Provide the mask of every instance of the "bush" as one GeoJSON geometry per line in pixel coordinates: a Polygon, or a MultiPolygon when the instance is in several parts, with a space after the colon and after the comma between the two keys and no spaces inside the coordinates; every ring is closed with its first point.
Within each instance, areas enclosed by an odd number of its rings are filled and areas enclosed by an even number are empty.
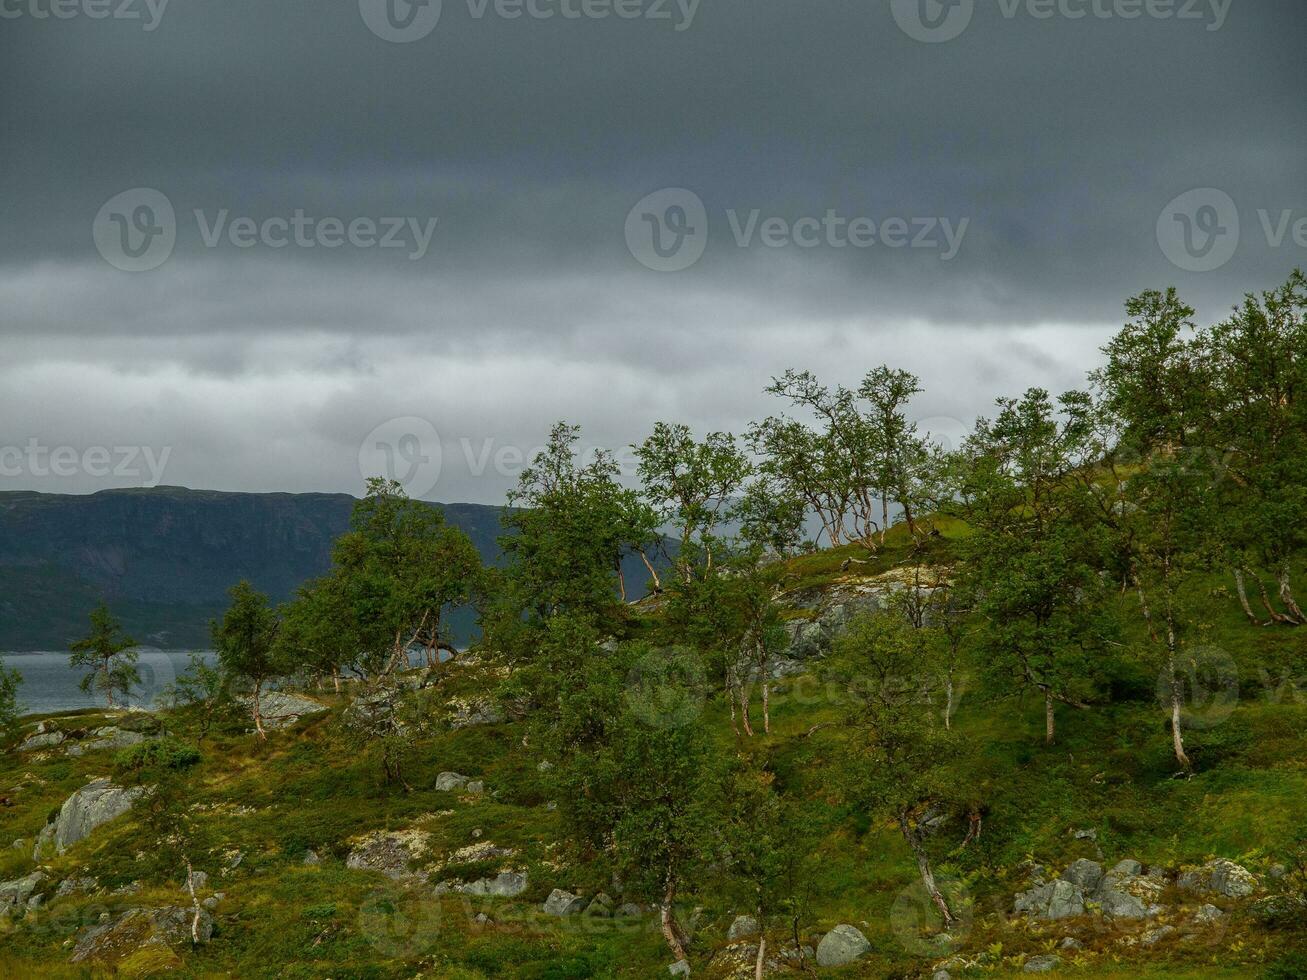
{"type": "Polygon", "coordinates": [[[201,761],[201,754],[193,744],[170,736],[141,743],[122,750],[115,756],[115,770],[118,776],[138,779],[151,772],[169,771],[178,772],[189,768],[201,761]]]}

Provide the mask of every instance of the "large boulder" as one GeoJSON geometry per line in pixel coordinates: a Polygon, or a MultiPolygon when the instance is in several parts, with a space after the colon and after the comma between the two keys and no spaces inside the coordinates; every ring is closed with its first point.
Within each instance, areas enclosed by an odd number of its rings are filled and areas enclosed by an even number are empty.
{"type": "Polygon", "coordinates": [[[1061,964],[1061,960],[1057,955],[1048,954],[1033,957],[1026,961],[1022,972],[1034,973],[1050,972],[1056,970],[1061,964]]]}
{"type": "MultiPolygon", "coordinates": [[[[262,693],[260,700],[260,711],[263,727],[270,730],[280,729],[298,722],[301,717],[327,711],[327,706],[313,699],[293,693],[276,691],[262,693]]],[[[252,698],[246,696],[237,700],[249,711],[252,706],[252,698]]]]}
{"type": "Polygon", "coordinates": [[[117,750],[144,742],[147,737],[139,732],[124,730],[113,725],[97,729],[91,734],[95,737],[67,746],[66,752],[69,756],[78,757],[89,751],[108,750],[117,750]]]}
{"type": "Polygon", "coordinates": [[[1227,859],[1215,859],[1198,868],[1183,872],[1179,877],[1177,883],[1181,889],[1204,894],[1217,894],[1232,898],[1243,898],[1252,894],[1258,887],[1257,879],[1243,867],[1227,859]]]}
{"type": "Polygon", "coordinates": [[[1092,894],[1103,880],[1104,874],[1102,866],[1097,862],[1083,858],[1075,861],[1063,871],[1061,878],[1077,886],[1085,894],[1092,894]]]}
{"type": "Polygon", "coordinates": [[[45,873],[38,869],[25,877],[0,883],[0,919],[21,914],[32,899],[37,887],[45,880],[45,873]]]}
{"type": "Polygon", "coordinates": [[[1035,887],[1017,895],[1014,905],[1014,911],[1034,918],[1052,921],[1082,915],[1085,910],[1085,894],[1078,885],[1063,879],[1059,879],[1035,887]]]}
{"type": "Polygon", "coordinates": [[[587,905],[585,898],[555,887],[541,907],[546,915],[564,916],[581,913],[587,905]]]}
{"type": "MultiPolygon", "coordinates": [[[[143,951],[151,950],[160,954],[164,963],[175,960],[174,950],[188,948],[195,942],[192,930],[196,914],[194,908],[177,906],[156,909],[138,908],[129,909],[116,919],[92,927],[76,944],[71,959],[76,963],[84,962],[111,965],[143,951]]],[[[207,943],[212,935],[212,916],[202,908],[199,912],[198,939],[200,944],[207,943]]]]}
{"type": "Polygon", "coordinates": [[[125,788],[116,786],[106,778],[94,779],[74,793],[62,806],[56,820],[44,830],[38,838],[36,849],[38,859],[47,854],[51,845],[55,853],[62,854],[74,844],[84,839],[100,826],[126,813],[145,791],[142,787],[125,788]]]}
{"type": "Polygon", "coordinates": [[[458,790],[467,786],[470,780],[470,777],[454,772],[445,771],[438,774],[435,786],[436,790],[442,792],[458,790]]]}
{"type": "Polygon", "coordinates": [[[842,966],[854,962],[872,949],[871,944],[859,930],[849,924],[839,924],[824,936],[818,945],[816,955],[818,965],[824,967],[842,966]]]}
{"type": "Polygon", "coordinates": [[[734,941],[750,936],[759,935],[760,927],[756,918],[748,915],[741,915],[736,918],[729,927],[727,935],[728,940],[734,941]]]}
{"type": "Polygon", "coordinates": [[[50,730],[39,730],[25,739],[18,746],[18,751],[26,752],[60,745],[66,738],[65,732],[55,729],[50,730]]]}

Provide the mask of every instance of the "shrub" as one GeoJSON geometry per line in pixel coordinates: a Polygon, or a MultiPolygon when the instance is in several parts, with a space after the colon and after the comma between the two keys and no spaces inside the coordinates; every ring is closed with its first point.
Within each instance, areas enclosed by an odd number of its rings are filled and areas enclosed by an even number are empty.
{"type": "Polygon", "coordinates": [[[115,756],[115,771],[121,777],[139,779],[147,773],[165,771],[180,772],[200,762],[201,754],[193,744],[170,736],[141,743],[122,750],[115,756]]]}

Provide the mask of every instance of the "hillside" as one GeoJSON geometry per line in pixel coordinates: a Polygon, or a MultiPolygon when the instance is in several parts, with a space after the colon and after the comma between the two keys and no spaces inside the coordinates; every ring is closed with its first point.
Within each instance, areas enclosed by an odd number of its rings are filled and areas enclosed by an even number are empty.
{"type": "MultiPolygon", "coordinates": [[[[10,750],[0,762],[4,839],[22,839],[0,861],[0,899],[24,889],[0,948],[0,976],[79,977],[95,965],[134,975],[330,978],[667,977],[668,953],[651,909],[633,902],[616,882],[561,847],[557,787],[511,710],[490,707],[507,671],[489,650],[433,672],[409,676],[441,731],[413,743],[407,791],[383,783],[374,757],[355,751],[338,723],[351,709],[348,695],[321,691],[262,746],[248,733],[248,718],[230,718],[202,739],[193,711],[148,718],[89,712],[48,720],[25,751],[10,750]],[[92,778],[125,779],[114,745],[158,737],[159,729],[198,748],[199,760],[185,773],[185,799],[205,943],[190,948],[191,903],[175,858],[145,823],[146,802],[88,832],[69,798],[92,778]],[[53,835],[76,829],[64,853],[31,853],[48,822],[53,835]]],[[[1301,977],[1306,961],[1307,709],[1299,686],[1303,639],[1299,631],[1250,628],[1216,582],[1197,575],[1187,586],[1207,601],[1209,638],[1237,664],[1238,694],[1228,711],[1189,733],[1193,775],[1178,778],[1154,681],[1128,657],[1139,636],[1127,634],[1111,687],[1086,710],[1063,709],[1057,743],[1043,744],[1043,704],[994,691],[973,668],[962,673],[955,726],[980,751],[949,777],[971,794],[980,827],[963,810],[932,816],[927,846],[938,873],[966,913],[949,936],[932,929],[910,852],[895,825],[848,807],[837,792],[845,733],[822,670],[829,641],[857,611],[873,611],[904,581],[906,550],[900,544],[863,565],[845,566],[854,548],[795,559],[785,567],[785,607],[791,643],[772,701],[771,735],[734,736],[721,692],[707,692],[701,707],[720,750],[767,758],[788,793],[812,805],[810,886],[797,930],[770,930],[767,975],[874,977],[1013,976],[1045,968],[1058,975],[1113,978],[1301,977]],[[845,967],[814,966],[838,925],[865,935],[867,947],[845,967]]],[[[696,977],[752,977],[758,937],[737,920],[749,907],[709,875],[682,898],[696,977]]],[[[929,545],[934,568],[951,560],[948,537],[929,545]]],[[[641,618],[657,618],[658,603],[644,603],[641,618]]]]}
{"type": "MultiPolygon", "coordinates": [[[[341,494],[231,493],[162,487],[151,489],[109,490],[83,496],[0,491],[0,651],[63,649],[85,631],[87,613],[102,598],[111,604],[131,635],[143,644],[168,649],[209,646],[209,622],[227,606],[226,590],[243,577],[277,601],[288,599],[297,585],[328,570],[333,540],[347,529],[354,498],[341,494]]],[[[450,523],[466,533],[487,563],[498,563],[501,507],[470,504],[437,504],[450,523]]],[[[454,643],[465,644],[475,633],[474,617],[465,609],[451,616],[454,643]]],[[[628,581],[637,585],[646,579],[638,558],[628,567],[628,581]]]]}

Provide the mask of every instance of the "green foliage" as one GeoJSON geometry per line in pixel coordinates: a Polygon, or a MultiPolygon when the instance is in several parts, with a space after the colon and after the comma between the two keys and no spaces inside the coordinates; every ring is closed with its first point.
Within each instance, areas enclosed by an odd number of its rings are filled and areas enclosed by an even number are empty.
{"type": "Polygon", "coordinates": [[[123,634],[119,623],[105,603],[101,602],[90,614],[91,629],[87,636],[71,645],[70,668],[89,668],[80,685],[82,690],[89,693],[93,690],[104,696],[110,709],[115,706],[115,696],[125,702],[130,696],[131,690],[141,682],[136,665],[138,658],[135,641],[123,634]]]}
{"type": "Polygon", "coordinates": [[[189,742],[169,736],[153,739],[122,749],[115,755],[114,764],[116,775],[135,784],[147,783],[163,774],[183,771],[199,763],[202,757],[197,747],[189,742]]]}
{"type": "Polygon", "coordinates": [[[15,670],[4,667],[3,660],[0,660],[0,736],[8,736],[12,734],[18,720],[17,697],[17,691],[22,682],[21,674],[15,670]]]}

